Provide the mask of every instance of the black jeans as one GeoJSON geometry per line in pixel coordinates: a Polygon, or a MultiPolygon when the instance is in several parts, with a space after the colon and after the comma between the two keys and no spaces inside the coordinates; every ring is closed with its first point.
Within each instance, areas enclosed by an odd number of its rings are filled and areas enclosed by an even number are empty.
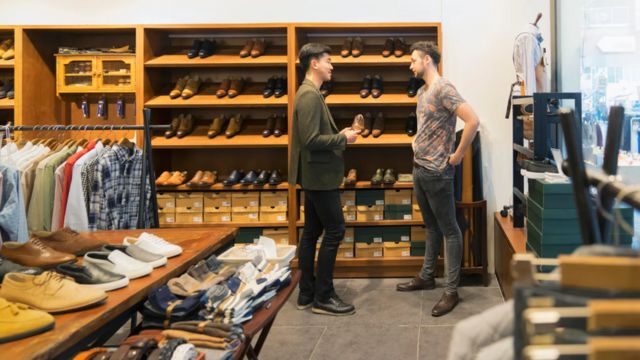
{"type": "Polygon", "coordinates": [[[302,275],[299,283],[300,295],[307,298],[313,298],[320,302],[326,302],[334,291],[333,284],[333,274],[338,248],[345,235],[345,223],[341,203],[339,190],[320,191],[305,190],[305,223],[302,237],[299,244],[298,251],[299,264],[302,275]],[[316,246],[318,240],[324,229],[324,236],[318,255],[316,276],[314,276],[314,265],[316,246]]]}

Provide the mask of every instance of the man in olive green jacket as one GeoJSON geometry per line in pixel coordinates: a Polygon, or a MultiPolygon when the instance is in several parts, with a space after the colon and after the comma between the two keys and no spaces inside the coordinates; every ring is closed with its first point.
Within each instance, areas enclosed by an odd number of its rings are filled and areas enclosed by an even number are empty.
{"type": "Polygon", "coordinates": [[[333,285],[333,272],[338,248],[344,236],[345,225],[340,198],[339,188],[344,176],[344,167],[343,152],[348,144],[356,141],[358,132],[349,128],[339,131],[319,90],[322,83],[331,79],[332,66],[330,56],[330,47],[321,44],[311,43],[301,47],[299,57],[301,66],[305,73],[305,79],[296,94],[294,105],[291,158],[289,173],[289,183],[293,186],[300,184],[304,190],[305,224],[298,250],[299,264],[302,274],[299,286],[298,308],[302,310],[311,307],[314,313],[333,315],[349,315],[355,312],[354,306],[343,302],[335,292],[333,285]],[[317,276],[313,276],[316,244],[324,229],[324,235],[318,255],[317,276]]]}

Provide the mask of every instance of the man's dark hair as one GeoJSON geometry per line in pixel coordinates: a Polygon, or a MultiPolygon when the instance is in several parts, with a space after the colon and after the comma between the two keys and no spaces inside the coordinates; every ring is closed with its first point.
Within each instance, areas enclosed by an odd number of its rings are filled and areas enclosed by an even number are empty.
{"type": "Polygon", "coordinates": [[[410,51],[411,54],[414,51],[420,51],[424,54],[430,56],[433,61],[435,66],[439,65],[441,59],[441,55],[439,51],[435,45],[431,42],[427,41],[420,41],[412,44],[410,51]]]}
{"type": "Polygon", "coordinates": [[[300,49],[299,56],[299,60],[303,71],[305,74],[308,70],[312,59],[318,59],[324,54],[331,54],[331,48],[326,45],[318,43],[307,43],[300,49]]]}

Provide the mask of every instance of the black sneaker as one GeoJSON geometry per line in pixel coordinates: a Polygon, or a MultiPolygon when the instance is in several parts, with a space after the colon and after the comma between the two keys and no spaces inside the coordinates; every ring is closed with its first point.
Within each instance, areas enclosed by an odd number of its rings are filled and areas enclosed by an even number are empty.
{"type": "Polygon", "coordinates": [[[328,300],[327,302],[322,302],[316,301],[313,303],[312,312],[318,314],[322,314],[336,316],[342,316],[351,315],[355,313],[355,308],[352,304],[348,304],[341,300],[335,292],[328,300]]]}
{"type": "Polygon", "coordinates": [[[4,258],[0,257],[0,282],[2,282],[4,275],[11,272],[15,272],[22,273],[30,275],[38,275],[42,273],[43,269],[38,268],[34,267],[26,267],[12,262],[4,258]]]}
{"type": "Polygon", "coordinates": [[[299,295],[298,297],[297,304],[297,309],[300,310],[304,310],[309,308],[313,305],[314,301],[313,296],[310,297],[306,296],[299,295]]]}

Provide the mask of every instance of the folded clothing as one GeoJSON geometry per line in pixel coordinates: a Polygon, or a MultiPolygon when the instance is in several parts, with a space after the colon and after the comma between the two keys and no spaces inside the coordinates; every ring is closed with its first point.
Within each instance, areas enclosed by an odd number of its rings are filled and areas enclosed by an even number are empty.
{"type": "Polygon", "coordinates": [[[200,334],[179,330],[174,330],[172,329],[163,331],[164,336],[169,339],[183,339],[186,341],[199,347],[228,350],[232,350],[237,348],[241,344],[241,340],[234,340],[230,342],[223,338],[209,336],[204,334],[200,334]]]}
{"type": "Polygon", "coordinates": [[[171,329],[203,334],[214,337],[223,338],[229,341],[237,339],[244,341],[244,332],[242,326],[238,325],[223,324],[210,321],[184,321],[171,324],[171,329]]]}
{"type": "Polygon", "coordinates": [[[142,327],[146,329],[153,328],[168,328],[171,323],[179,321],[192,320],[198,319],[198,311],[205,302],[204,292],[198,292],[188,298],[180,299],[173,294],[166,285],[158,289],[151,292],[142,309],[143,319],[142,327]]]}

